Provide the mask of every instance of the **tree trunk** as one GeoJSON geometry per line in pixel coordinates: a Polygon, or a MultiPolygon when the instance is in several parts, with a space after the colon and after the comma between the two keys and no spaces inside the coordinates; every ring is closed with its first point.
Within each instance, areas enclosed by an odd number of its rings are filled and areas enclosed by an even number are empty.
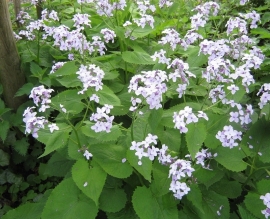
{"type": "Polygon", "coordinates": [[[22,25],[17,19],[17,17],[19,13],[21,10],[21,1],[19,0],[13,0],[14,8],[16,19],[16,23],[18,27],[22,27],[22,25]]]}
{"type": "Polygon", "coordinates": [[[3,87],[3,94],[4,100],[7,106],[7,107],[11,108],[15,110],[25,101],[25,97],[13,97],[17,91],[25,82],[25,77],[21,70],[20,65],[20,58],[18,53],[10,19],[10,15],[8,9],[8,4],[6,0],[0,0],[0,81],[3,87]]]}

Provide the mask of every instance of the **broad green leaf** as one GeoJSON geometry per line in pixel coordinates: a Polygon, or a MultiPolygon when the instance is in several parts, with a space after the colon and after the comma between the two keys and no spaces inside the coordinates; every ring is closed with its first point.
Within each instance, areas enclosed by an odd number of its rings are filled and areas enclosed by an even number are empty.
{"type": "Polygon", "coordinates": [[[115,79],[119,76],[119,72],[115,70],[111,71],[109,71],[107,72],[106,70],[105,75],[103,79],[104,80],[111,80],[115,79]]]}
{"type": "Polygon", "coordinates": [[[131,97],[131,93],[128,93],[126,89],[126,91],[121,92],[121,94],[117,95],[121,102],[121,105],[120,106],[116,106],[111,110],[111,114],[114,115],[118,116],[122,115],[126,115],[129,111],[130,105],[131,107],[131,101],[130,103],[131,97]]]}
{"type": "Polygon", "coordinates": [[[259,193],[263,195],[267,194],[265,193],[270,193],[269,184],[270,186],[270,180],[266,179],[262,179],[264,180],[259,180],[261,181],[257,182],[257,188],[259,193]]]}
{"type": "Polygon", "coordinates": [[[224,179],[222,179],[211,186],[210,189],[221,195],[229,198],[234,199],[240,196],[242,191],[241,185],[239,182],[235,181],[231,181],[224,179]]]}
{"type": "Polygon", "coordinates": [[[138,27],[135,29],[134,30],[132,33],[132,37],[133,36],[137,38],[141,38],[146,36],[155,30],[156,29],[153,29],[149,26],[147,24],[144,28],[138,27]]]}
{"type": "Polygon", "coordinates": [[[117,140],[122,134],[120,129],[118,125],[116,125],[112,126],[111,131],[107,133],[106,131],[98,132],[97,133],[90,127],[94,125],[94,124],[90,122],[84,122],[87,124],[81,128],[82,133],[87,136],[93,138],[94,138],[100,141],[101,142],[113,142],[117,140]]]}
{"type": "Polygon", "coordinates": [[[60,107],[60,103],[67,111],[67,113],[76,114],[80,113],[85,107],[85,103],[84,105],[81,101],[84,97],[84,95],[82,95],[78,94],[78,90],[66,90],[62,92],[61,92],[51,99],[52,103],[56,109],[63,113],[60,107]]]}
{"type": "Polygon", "coordinates": [[[238,208],[241,218],[248,219],[257,219],[257,218],[253,216],[250,212],[243,207],[239,205],[238,204],[238,208]]]}
{"type": "Polygon", "coordinates": [[[18,140],[14,143],[13,148],[21,155],[25,156],[29,147],[29,143],[28,143],[26,138],[21,138],[23,139],[18,140]]]}
{"type": "Polygon", "coordinates": [[[91,145],[89,150],[90,150],[93,155],[93,160],[95,160],[108,174],[117,178],[125,178],[129,177],[132,173],[133,169],[127,161],[126,162],[122,162],[123,159],[126,158],[126,154],[127,148],[122,145],[100,144],[96,144],[98,145],[91,145]]]}
{"type": "Polygon", "coordinates": [[[99,201],[99,208],[104,211],[107,212],[117,212],[124,208],[127,201],[127,197],[125,192],[123,189],[119,189],[111,188],[113,189],[104,188],[100,196],[99,201]]]}
{"type": "Polygon", "coordinates": [[[89,166],[89,164],[85,159],[81,159],[76,161],[76,162],[72,168],[72,177],[74,181],[78,187],[85,195],[93,200],[98,207],[98,202],[99,198],[104,186],[106,179],[107,174],[103,171],[99,165],[89,166]]]}
{"type": "Polygon", "coordinates": [[[220,146],[216,150],[215,148],[215,153],[217,153],[217,157],[215,157],[215,160],[229,170],[233,171],[238,172],[245,170],[247,168],[247,164],[242,160],[245,156],[243,152],[244,151],[239,150],[239,148],[237,147],[231,149],[220,146]]]}
{"type": "Polygon", "coordinates": [[[40,129],[38,132],[38,141],[43,142],[41,143],[45,144],[45,149],[44,153],[39,157],[41,157],[45,156],[54,151],[65,146],[67,143],[69,136],[69,132],[71,131],[71,127],[68,125],[64,123],[57,124],[57,125],[59,128],[59,130],[55,130],[52,134],[48,129],[40,129]]]}
{"type": "Polygon", "coordinates": [[[45,175],[52,176],[63,177],[70,171],[72,166],[74,163],[74,161],[68,159],[59,152],[55,152],[51,157],[46,165],[44,172],[45,175]],[[55,168],[56,167],[58,168],[55,168]]]}
{"type": "Polygon", "coordinates": [[[157,161],[155,161],[153,165],[153,180],[150,187],[153,193],[157,197],[164,195],[170,192],[169,189],[171,181],[171,179],[168,174],[169,172],[169,167],[164,165],[162,165],[157,161]]]}
{"type": "Polygon", "coordinates": [[[154,65],[156,62],[152,60],[152,59],[149,54],[141,52],[131,51],[126,51],[122,53],[122,57],[124,61],[132,64],[145,65],[154,65]]]}
{"type": "Polygon", "coordinates": [[[128,219],[126,218],[131,219],[140,219],[135,212],[132,206],[133,205],[126,205],[126,207],[118,212],[114,213],[107,212],[106,214],[108,218],[109,219],[128,219]]]}
{"type": "Polygon", "coordinates": [[[202,144],[206,138],[207,134],[205,125],[203,123],[197,122],[199,123],[192,123],[187,125],[188,131],[186,134],[187,147],[188,147],[189,152],[191,155],[192,159],[195,159],[195,156],[197,152],[199,152],[200,147],[201,149],[202,144]]]}
{"type": "Polygon", "coordinates": [[[31,73],[35,76],[39,76],[42,72],[42,68],[37,64],[35,62],[31,62],[30,65],[30,69],[31,73]]]}
{"type": "Polygon", "coordinates": [[[0,137],[4,143],[5,139],[6,141],[7,134],[9,130],[9,126],[10,126],[9,122],[5,120],[2,120],[0,123],[0,137]]]}
{"type": "Polygon", "coordinates": [[[263,39],[269,39],[270,37],[270,32],[265,28],[254,28],[256,29],[252,29],[251,32],[253,34],[260,35],[259,37],[263,39]]]}
{"type": "Polygon", "coordinates": [[[50,74],[50,77],[69,76],[67,75],[76,75],[76,70],[77,72],[78,68],[76,65],[76,61],[70,61],[66,63],[61,67],[62,68],[57,69],[54,73],[50,74]]]}
{"type": "Polygon", "coordinates": [[[103,86],[102,90],[99,90],[97,93],[97,94],[99,97],[99,103],[103,105],[106,104],[114,106],[120,106],[121,104],[120,100],[113,92],[110,88],[104,85],[103,86]]]}
{"type": "Polygon", "coordinates": [[[25,84],[17,91],[15,95],[16,97],[19,96],[25,95],[29,95],[31,91],[34,86],[32,83],[27,83],[25,84]]]}
{"type": "Polygon", "coordinates": [[[157,133],[158,138],[161,142],[163,144],[167,145],[170,150],[174,151],[178,151],[180,150],[181,140],[181,135],[179,131],[180,130],[170,128],[166,128],[162,126],[164,125],[160,125],[160,128],[159,126],[156,135],[157,133]]]}
{"type": "Polygon", "coordinates": [[[187,199],[199,210],[201,214],[204,214],[203,205],[202,206],[203,202],[202,204],[203,201],[202,194],[199,187],[198,186],[198,185],[193,183],[193,184],[190,185],[190,190],[188,194],[187,195],[187,199]]]}
{"type": "Polygon", "coordinates": [[[44,205],[43,203],[25,203],[14,209],[9,211],[2,217],[0,218],[5,219],[15,219],[24,217],[25,218],[30,219],[34,219],[41,218],[41,215],[44,205]]]}
{"type": "Polygon", "coordinates": [[[56,78],[57,81],[62,85],[67,88],[72,88],[82,86],[82,82],[79,80],[77,75],[73,74],[69,75],[67,75],[61,78],[56,78]]]}
{"type": "Polygon", "coordinates": [[[134,209],[139,217],[142,219],[178,219],[178,214],[176,204],[177,206],[177,203],[173,197],[169,194],[165,195],[161,197],[156,197],[151,191],[151,190],[145,187],[137,187],[133,194],[132,198],[132,202],[134,209]]]}
{"type": "Polygon", "coordinates": [[[71,177],[63,180],[51,193],[45,206],[42,215],[41,219],[50,219],[54,218],[61,219],[73,219],[77,218],[82,219],[95,219],[97,215],[98,209],[94,202],[86,196],[78,189],[76,185],[73,181],[71,177]]]}
{"type": "Polygon", "coordinates": [[[203,207],[205,214],[201,215],[202,216],[201,219],[214,219],[219,218],[224,219],[228,219],[230,214],[230,210],[229,203],[227,198],[218,194],[213,191],[206,190],[202,192],[203,202],[203,207]]]}
{"type": "Polygon", "coordinates": [[[134,141],[140,142],[143,141],[150,132],[151,131],[150,128],[148,120],[149,114],[150,116],[150,111],[146,112],[145,113],[142,109],[142,112],[144,112],[142,115],[138,115],[138,116],[133,123],[133,129],[131,130],[133,134],[133,137],[134,141]]]}
{"type": "Polygon", "coordinates": [[[187,62],[189,65],[189,67],[200,67],[205,64],[206,64],[208,60],[207,56],[201,53],[199,56],[199,50],[200,50],[199,46],[195,46],[197,47],[190,47],[191,49],[187,51],[187,57],[188,55],[187,62]]]}
{"type": "Polygon", "coordinates": [[[1,148],[0,150],[0,166],[5,166],[9,165],[9,157],[8,153],[4,152],[1,148]]]}
{"type": "Polygon", "coordinates": [[[252,145],[253,147],[252,151],[261,153],[261,157],[257,154],[254,154],[260,158],[258,159],[265,163],[269,163],[270,161],[269,159],[270,155],[269,145],[270,139],[269,131],[270,129],[270,123],[264,119],[260,119],[254,124],[250,128],[245,135],[242,140],[241,145],[252,145]]]}
{"type": "Polygon", "coordinates": [[[143,157],[141,161],[142,161],[142,165],[138,165],[138,158],[135,154],[135,151],[128,150],[126,155],[127,157],[127,159],[131,166],[133,166],[144,178],[150,182],[151,182],[152,163],[149,159],[150,158],[143,157]]]}
{"type": "Polygon", "coordinates": [[[256,193],[249,192],[245,197],[244,203],[249,212],[253,213],[252,214],[260,219],[261,219],[265,218],[261,211],[266,209],[266,207],[263,203],[263,200],[260,199],[260,195],[256,193]]]}
{"type": "Polygon", "coordinates": [[[70,158],[76,160],[84,158],[83,153],[84,155],[84,150],[81,150],[83,149],[79,147],[78,139],[80,142],[81,147],[85,147],[84,146],[88,147],[88,145],[89,137],[85,136],[80,129],[77,129],[77,136],[73,130],[69,138],[68,147],[68,154],[70,158]]]}
{"type": "Polygon", "coordinates": [[[45,45],[40,47],[39,54],[39,65],[42,66],[47,67],[51,67],[53,63],[54,60],[49,51],[50,51],[51,46],[50,46],[46,44],[45,45]]]}
{"type": "Polygon", "coordinates": [[[156,111],[156,109],[152,110],[151,111],[150,115],[148,119],[148,122],[152,132],[154,133],[156,130],[161,120],[163,112],[163,109],[161,108],[157,109],[156,111]]]}

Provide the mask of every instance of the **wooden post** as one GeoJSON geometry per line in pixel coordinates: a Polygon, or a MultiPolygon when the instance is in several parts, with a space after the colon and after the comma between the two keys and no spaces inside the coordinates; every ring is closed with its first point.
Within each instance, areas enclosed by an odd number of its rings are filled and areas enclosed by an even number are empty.
{"type": "Polygon", "coordinates": [[[21,70],[20,65],[20,58],[18,53],[14,36],[10,19],[10,15],[8,9],[8,4],[6,0],[0,0],[0,81],[3,87],[3,94],[4,100],[7,106],[7,107],[11,108],[15,110],[25,101],[25,97],[14,97],[15,93],[17,92],[20,87],[22,87],[25,82],[25,77],[21,70]]]}

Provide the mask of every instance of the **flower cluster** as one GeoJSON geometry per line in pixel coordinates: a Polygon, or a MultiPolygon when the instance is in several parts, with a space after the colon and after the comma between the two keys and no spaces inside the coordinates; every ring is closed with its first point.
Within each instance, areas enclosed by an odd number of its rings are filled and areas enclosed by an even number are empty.
{"type": "Polygon", "coordinates": [[[185,182],[182,182],[180,181],[188,177],[191,177],[193,171],[195,171],[194,168],[191,167],[191,163],[192,162],[181,159],[177,159],[175,162],[170,165],[169,176],[170,178],[171,176],[172,181],[171,181],[169,190],[170,190],[174,193],[174,197],[175,197],[178,199],[182,199],[183,196],[187,194],[190,190],[190,189],[185,182]]]}
{"type": "Polygon", "coordinates": [[[55,91],[52,89],[47,89],[42,85],[38,87],[34,87],[31,91],[31,93],[29,97],[33,99],[33,101],[37,107],[40,103],[39,113],[40,112],[45,112],[47,108],[50,108],[49,104],[51,103],[51,99],[50,101],[51,96],[51,92],[55,91]]]}
{"type": "Polygon", "coordinates": [[[116,35],[114,31],[107,28],[101,30],[101,34],[103,34],[105,42],[108,43],[110,41],[114,42],[114,37],[115,39],[116,35]]]}
{"type": "Polygon", "coordinates": [[[82,90],[77,93],[82,94],[90,87],[96,88],[95,89],[96,91],[101,90],[103,85],[102,80],[105,75],[104,71],[99,67],[93,64],[91,64],[87,66],[83,65],[80,66],[79,71],[78,71],[75,73],[79,75],[78,78],[83,84],[83,90],[82,90]]]}
{"type": "Polygon", "coordinates": [[[217,156],[217,153],[214,154],[214,155],[210,152],[208,152],[208,149],[202,149],[201,151],[197,152],[195,156],[196,162],[196,164],[200,164],[203,168],[208,169],[210,169],[208,164],[208,166],[205,166],[205,161],[212,158],[217,156]]]}
{"type": "Polygon", "coordinates": [[[153,70],[155,71],[142,71],[142,74],[136,75],[131,78],[128,92],[132,92],[131,91],[135,92],[135,95],[141,100],[140,102],[136,101],[132,101],[132,105],[134,105],[130,108],[131,112],[138,108],[137,104],[142,102],[144,97],[146,100],[147,104],[149,104],[149,108],[152,109],[157,109],[162,107],[161,103],[162,99],[162,94],[166,92],[167,91],[167,87],[164,81],[168,81],[167,76],[165,71],[157,70],[153,70]]]}
{"type": "Polygon", "coordinates": [[[242,140],[242,132],[240,131],[234,130],[232,126],[230,125],[228,126],[224,126],[223,130],[222,131],[218,131],[217,135],[216,133],[216,138],[221,142],[223,147],[227,147],[232,148],[238,146],[238,144],[237,140],[242,140]]]}
{"type": "Polygon", "coordinates": [[[266,207],[266,209],[261,211],[263,215],[264,214],[266,219],[267,218],[270,216],[270,193],[267,193],[263,196],[264,195],[260,196],[260,199],[262,199],[264,204],[266,207]]]}
{"type": "Polygon", "coordinates": [[[94,121],[96,123],[90,128],[96,132],[99,132],[106,131],[108,134],[111,130],[113,121],[114,117],[115,116],[109,116],[110,111],[113,107],[113,106],[105,104],[102,108],[97,108],[97,113],[93,113],[90,118],[90,121],[94,121]]]}
{"type": "Polygon", "coordinates": [[[56,73],[55,72],[55,71],[61,68],[66,62],[56,62],[52,67],[51,72],[50,70],[50,74],[56,73]]]}
{"type": "Polygon", "coordinates": [[[171,28],[170,28],[162,31],[162,34],[165,34],[158,43],[162,45],[169,44],[171,48],[173,51],[175,50],[177,45],[181,45],[182,47],[186,49],[187,47],[187,46],[186,42],[182,39],[180,38],[180,34],[175,30],[171,28]]]}
{"type": "Polygon", "coordinates": [[[258,93],[257,94],[258,97],[262,92],[262,96],[261,94],[259,105],[260,109],[262,109],[270,100],[270,84],[268,83],[266,83],[262,85],[258,93]]]}
{"type": "Polygon", "coordinates": [[[243,126],[248,124],[252,122],[251,117],[254,111],[251,104],[246,106],[246,110],[245,111],[241,105],[242,104],[236,104],[236,106],[238,110],[238,112],[230,112],[230,117],[229,121],[232,122],[238,123],[242,125],[243,126]]]}
{"type": "Polygon", "coordinates": [[[133,18],[134,23],[136,23],[138,27],[140,27],[144,28],[146,25],[147,24],[153,28],[154,28],[154,19],[152,15],[147,14],[148,9],[149,10],[152,12],[154,12],[156,10],[155,6],[150,4],[150,1],[146,0],[141,0],[143,1],[136,1],[139,13],[141,17],[139,18],[133,18]]]}
{"type": "Polygon", "coordinates": [[[178,112],[174,112],[173,119],[174,124],[175,124],[174,128],[179,129],[180,133],[187,133],[188,129],[186,126],[187,125],[191,123],[196,123],[198,122],[198,117],[199,117],[208,120],[208,118],[206,114],[201,111],[200,110],[197,118],[197,116],[192,112],[192,108],[191,108],[188,106],[187,106],[182,110],[181,110],[178,112]]]}

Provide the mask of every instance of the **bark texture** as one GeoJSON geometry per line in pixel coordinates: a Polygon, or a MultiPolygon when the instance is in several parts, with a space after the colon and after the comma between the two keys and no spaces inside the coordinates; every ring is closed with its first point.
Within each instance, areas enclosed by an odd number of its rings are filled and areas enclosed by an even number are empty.
{"type": "MultiPolygon", "coordinates": [[[[21,1],[19,0],[13,0],[15,15],[17,19],[17,17],[18,15],[21,10],[21,1]]],[[[22,27],[22,24],[21,23],[17,21],[17,20],[16,18],[16,23],[18,27],[22,27]]]]}
{"type": "Polygon", "coordinates": [[[4,100],[7,106],[15,110],[25,101],[25,97],[13,97],[17,91],[25,82],[25,77],[21,70],[20,65],[20,58],[18,53],[10,19],[10,15],[8,9],[8,4],[6,0],[0,0],[0,81],[3,87],[3,94],[4,100]]]}

